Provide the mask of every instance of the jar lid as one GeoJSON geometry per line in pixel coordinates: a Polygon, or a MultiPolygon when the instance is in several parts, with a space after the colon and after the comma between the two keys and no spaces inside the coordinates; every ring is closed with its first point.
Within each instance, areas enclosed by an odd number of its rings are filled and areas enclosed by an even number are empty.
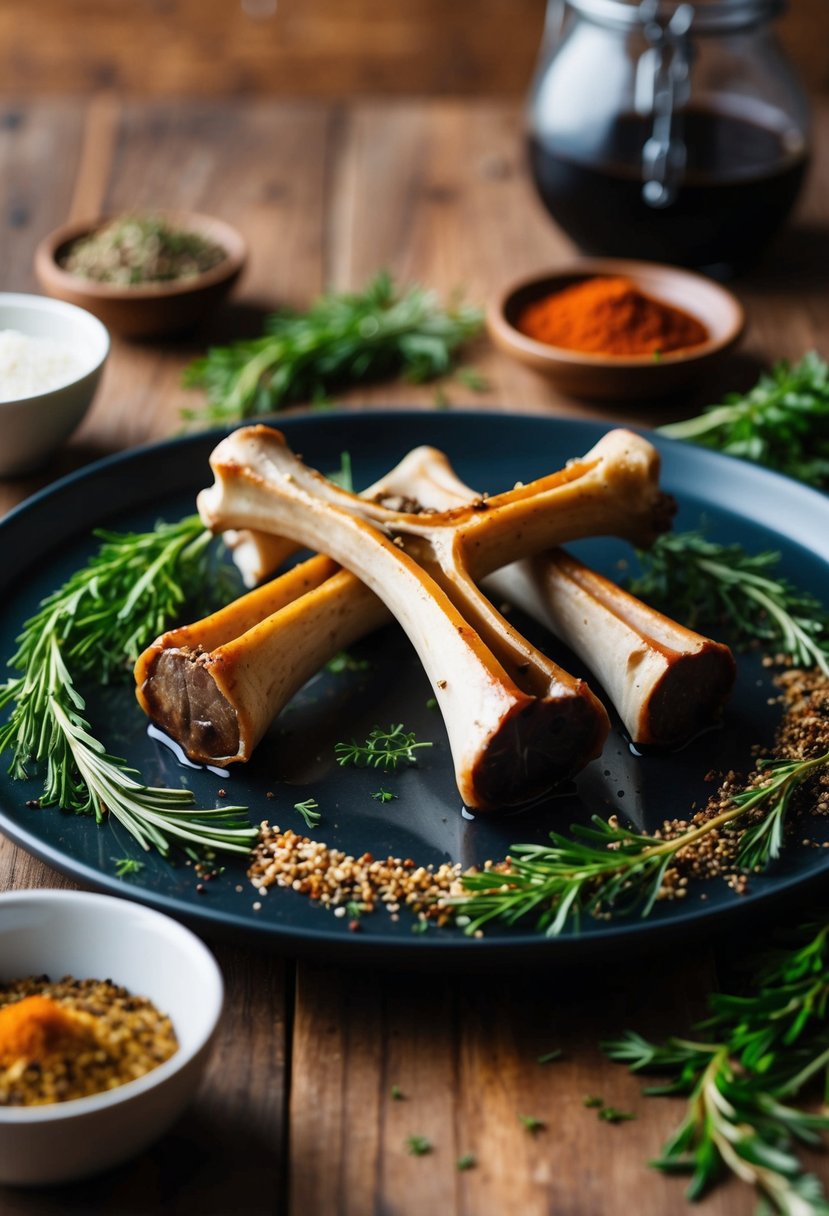
{"type": "Polygon", "coordinates": [[[582,0],[568,0],[573,9],[602,25],[624,29],[631,29],[655,20],[661,24],[669,22],[677,10],[682,7],[692,10],[691,30],[701,34],[726,32],[768,22],[778,16],[786,6],[786,0],[696,0],[692,5],[679,0],[582,0]]]}

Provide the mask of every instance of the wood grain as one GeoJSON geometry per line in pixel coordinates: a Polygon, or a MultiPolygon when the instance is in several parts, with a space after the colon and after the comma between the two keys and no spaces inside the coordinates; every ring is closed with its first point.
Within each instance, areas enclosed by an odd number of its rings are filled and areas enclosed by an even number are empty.
{"type": "MultiPolygon", "coordinates": [[[[101,0],[40,0],[36,6],[20,0],[6,0],[0,8],[0,61],[4,66],[3,90],[21,97],[114,90],[138,97],[283,96],[352,97],[359,95],[521,96],[528,88],[542,34],[547,0],[393,0],[214,0],[131,0],[130,4],[101,0]]],[[[829,11],[824,0],[795,0],[779,24],[782,38],[810,89],[829,89],[825,48],[829,30],[829,11]]]]}
{"type": "MultiPolygon", "coordinates": [[[[691,1023],[716,975],[715,955],[703,944],[579,972],[468,978],[352,971],[216,945],[228,983],[228,1006],[219,1046],[199,1101],[176,1128],[142,1159],[93,1182],[51,1192],[0,1192],[3,1216],[166,1212],[192,1216],[225,1216],[234,1211],[283,1216],[512,1216],[662,1216],[686,1211],[681,1184],[645,1168],[679,1116],[680,1104],[643,1100],[637,1082],[599,1053],[598,1040],[629,1025],[658,1036],[691,1023]],[[582,1103],[593,1092],[638,1118],[617,1128],[600,1122],[582,1103]],[[434,1150],[423,1158],[409,1155],[405,1141],[412,1134],[427,1136],[434,1150]],[[547,1126],[532,1137],[518,1120],[521,1113],[542,1119],[547,1126]],[[562,1060],[539,1066],[538,1055],[561,1046],[562,1060]],[[460,1173],[456,1158],[473,1152],[476,1167],[460,1173]]],[[[71,211],[146,205],[193,206],[221,215],[242,228],[256,254],[233,305],[214,318],[210,334],[170,344],[115,343],[102,388],[86,423],[57,460],[38,475],[0,486],[0,509],[95,455],[176,432],[181,406],[194,400],[178,383],[183,366],[210,341],[256,330],[264,311],[284,302],[303,307],[326,284],[359,288],[381,265],[447,295],[460,285],[470,300],[484,301],[514,276],[571,257],[573,250],[534,197],[523,160],[521,106],[513,101],[281,102],[276,99],[130,102],[109,96],[93,103],[42,100],[0,107],[0,264],[6,290],[32,290],[31,255],[37,240],[71,211]]],[[[797,221],[758,271],[734,284],[750,315],[743,349],[709,393],[750,382],[760,362],[798,355],[829,333],[829,157],[829,105],[818,108],[818,157],[797,221]]],[[[607,416],[612,412],[562,400],[545,381],[480,342],[468,357],[491,381],[488,392],[476,396],[452,380],[443,387],[454,408],[505,407],[555,414],[607,416]]],[[[65,882],[7,842],[0,842],[0,890],[65,882]]],[[[433,387],[393,384],[347,394],[351,406],[435,406],[433,387]]],[[[749,1216],[754,1199],[735,1183],[704,1202],[699,1216],[749,1216]]],[[[666,405],[612,415],[635,421],[660,421],[681,407],[666,405]]],[[[814,1168],[829,1182],[829,1167],[823,1159],[814,1168]]]]}

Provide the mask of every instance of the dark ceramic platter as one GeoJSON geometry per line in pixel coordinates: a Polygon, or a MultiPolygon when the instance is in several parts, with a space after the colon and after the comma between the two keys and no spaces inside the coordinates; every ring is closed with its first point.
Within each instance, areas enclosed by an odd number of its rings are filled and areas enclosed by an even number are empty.
{"type": "MultiPolygon", "coordinates": [[[[167,748],[150,739],[129,685],[88,694],[93,727],[108,749],[129,759],[150,784],[188,784],[203,805],[218,805],[218,793],[281,826],[304,830],[293,804],[313,796],[323,816],[315,836],[350,853],[412,857],[417,863],[459,861],[465,866],[504,856],[513,842],[542,841],[549,829],[615,811],[647,830],[704,802],[711,788],[703,778],[713,768],[748,768],[752,744],[771,741],[777,712],[770,704],[770,678],[757,655],[740,656],[738,685],[722,728],[704,735],[677,755],[639,758],[615,729],[602,758],[587,769],[575,786],[540,806],[505,817],[468,819],[462,815],[440,717],[427,706],[431,691],[404,636],[393,625],[353,648],[365,669],[316,678],[295,698],[247,766],[236,766],[226,777],[181,767],[167,748]],[[414,768],[393,775],[337,767],[333,758],[334,743],[398,721],[435,745],[414,768]],[[400,796],[385,806],[370,797],[382,785],[400,796]]],[[[412,965],[486,965],[544,956],[562,961],[622,945],[644,945],[690,932],[719,932],[739,916],[760,917],[782,896],[801,893],[829,869],[829,850],[793,846],[771,872],[752,881],[750,894],[738,898],[719,880],[698,885],[686,900],[660,903],[650,917],[585,922],[579,932],[548,940],[531,929],[490,929],[481,941],[449,928],[414,934],[408,914],[393,922],[384,909],[364,918],[359,932],[294,892],[273,889],[261,899],[246,878],[243,860],[235,860],[199,894],[193,868],[143,854],[114,822],[97,828],[89,819],[25,806],[38,792],[38,782],[16,782],[0,774],[0,828],[15,842],[83,884],[145,902],[198,926],[207,935],[266,941],[283,950],[412,965]],[[115,877],[115,858],[140,857],[144,867],[129,880],[115,877]]],[[[193,511],[194,493],[211,480],[207,463],[217,432],[162,443],[103,461],[33,497],[0,524],[0,636],[6,655],[23,620],[94,550],[93,528],[148,530],[158,518],[173,520],[193,511]]],[[[280,421],[293,447],[323,472],[338,467],[344,449],[352,455],[355,485],[369,484],[416,444],[429,443],[446,450],[464,481],[493,493],[553,470],[596,443],[607,425],[516,414],[395,413],[296,416],[280,421]]],[[[829,499],[775,475],[697,448],[655,438],[663,456],[663,484],[681,503],[677,528],[697,527],[704,518],[711,538],[782,551],[784,573],[825,600],[829,587],[829,499]]],[[[611,576],[628,554],[621,542],[591,541],[573,547],[586,560],[611,576]]],[[[567,668],[579,673],[579,663],[538,628],[522,620],[518,624],[567,668]]],[[[819,839],[823,824],[809,825],[809,835],[819,839]]]]}

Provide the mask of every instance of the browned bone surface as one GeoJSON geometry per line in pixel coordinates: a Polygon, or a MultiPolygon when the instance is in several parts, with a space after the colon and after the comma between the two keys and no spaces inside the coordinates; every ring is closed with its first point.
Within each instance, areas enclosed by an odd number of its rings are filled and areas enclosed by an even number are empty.
{"type": "MultiPolygon", "coordinates": [[[[183,746],[190,759],[206,763],[248,758],[266,728],[299,686],[333,655],[389,617],[357,579],[344,574],[334,579],[335,564],[320,556],[226,606],[201,622],[166,632],[139,657],[135,672],[138,699],[147,714],[183,746]]],[[[594,672],[617,709],[633,742],[640,746],[677,746],[713,721],[734,683],[735,663],[727,647],[674,623],[559,549],[493,573],[487,581],[488,593],[519,606],[553,630],[594,672]]],[[[395,510],[440,511],[481,497],[459,480],[445,455],[432,447],[413,449],[391,472],[360,495],[395,510]]],[[[237,533],[235,557],[261,578],[284,559],[289,542],[268,532],[237,533]]],[[[537,662],[541,656],[529,649],[523,657],[534,665],[527,686],[543,693],[552,673],[537,662]]],[[[498,635],[483,622],[490,644],[498,635]]]]}
{"type": "MultiPolygon", "coordinates": [[[[683,1197],[686,1181],[647,1168],[683,1116],[681,1099],[644,1099],[640,1080],[603,1058],[597,1043],[630,1026],[651,1037],[687,1033],[710,987],[735,988],[721,932],[645,955],[625,948],[616,966],[565,973],[555,959],[517,978],[398,975],[287,957],[238,942],[215,945],[227,980],[227,1004],[209,1074],[194,1106],[154,1147],[100,1179],[47,1190],[0,1189],[2,1216],[228,1216],[424,1216],[754,1216],[756,1198],[736,1182],[690,1206],[683,1197]],[[592,1094],[639,1117],[616,1127],[599,1121],[583,1100],[592,1094]],[[434,1152],[414,1159],[404,1143],[413,1133],[429,1137],[434,1152]],[[519,1122],[519,1113],[544,1119],[548,1126],[533,1138],[519,1122]],[[476,1167],[458,1172],[457,1156],[474,1152],[476,1167]],[[539,1066],[537,1056],[560,1047],[561,1059],[539,1066]]],[[[178,432],[180,408],[200,400],[179,384],[187,360],[282,302],[302,307],[326,284],[357,290],[380,265],[448,294],[461,284],[476,303],[513,278],[572,258],[573,249],[538,206],[523,167],[520,103],[211,101],[93,106],[83,99],[39,99],[32,57],[49,52],[48,89],[87,88],[96,80],[68,42],[104,62],[97,11],[117,19],[123,5],[72,6],[72,24],[62,24],[65,0],[44,0],[44,5],[0,5],[0,15],[22,47],[3,80],[15,96],[2,108],[0,258],[6,291],[36,291],[31,262],[37,239],[65,219],[76,197],[86,213],[157,204],[201,209],[239,224],[255,253],[234,305],[216,319],[211,334],[159,346],[116,341],[95,406],[62,455],[36,476],[0,484],[0,505],[7,512],[28,493],[99,455],[178,432]]],[[[497,408],[659,425],[752,384],[761,365],[825,347],[829,319],[829,105],[816,106],[815,159],[798,218],[757,271],[732,285],[747,309],[749,326],[739,351],[693,401],[598,409],[562,399],[546,381],[480,343],[467,357],[491,387],[478,395],[452,380],[442,386],[453,407],[497,408]]],[[[54,869],[0,838],[0,889],[74,885],[54,869]]],[[[357,407],[434,406],[434,386],[405,384],[355,389],[343,400],[357,407]]],[[[173,54],[176,41],[158,6],[127,5],[146,36],[173,54]]],[[[789,13],[803,24],[822,73],[826,71],[825,38],[817,38],[814,12],[829,13],[825,0],[798,0],[789,13]]],[[[127,39],[124,52],[149,86],[158,80],[152,54],[127,39]]],[[[807,1165],[829,1186],[829,1156],[810,1153],[807,1165]]],[[[516,39],[524,32],[512,0],[502,1],[516,39]]],[[[803,911],[780,909],[780,920],[791,924],[803,911]]],[[[102,829],[101,853],[115,852],[102,829]]]]}
{"type": "Polygon", "coordinates": [[[246,527],[270,531],[327,552],[361,579],[386,604],[410,638],[426,670],[447,729],[459,791],[466,804],[483,810],[523,802],[577,771],[599,751],[607,730],[607,715],[586,687],[547,662],[499,615],[473,581],[511,559],[539,552],[560,540],[610,532],[646,545],[670,520],[672,505],[658,487],[658,457],[651,444],[629,431],[610,431],[591,451],[554,474],[491,499],[430,515],[406,514],[347,493],[315,473],[293,455],[279,432],[262,427],[238,430],[221,443],[211,458],[216,483],[198,497],[204,522],[215,529],[246,527]]]}

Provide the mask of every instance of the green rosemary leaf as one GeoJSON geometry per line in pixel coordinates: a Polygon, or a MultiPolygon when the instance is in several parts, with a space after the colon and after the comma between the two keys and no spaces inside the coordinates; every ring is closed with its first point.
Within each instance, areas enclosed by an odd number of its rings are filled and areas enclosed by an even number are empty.
{"type": "Polygon", "coordinates": [[[661,535],[650,550],[637,554],[642,573],[627,584],[631,593],[693,627],[699,625],[722,626],[737,643],[765,642],[767,649],[789,655],[797,666],[818,668],[829,675],[829,613],[813,595],[798,589],[775,572],[780,560],[779,553],[768,551],[750,555],[739,544],[723,545],[708,540],[700,530],[661,535]]]}
{"type": "Polygon", "coordinates": [[[481,330],[482,314],[478,309],[458,305],[442,308],[433,293],[416,286],[398,290],[387,273],[380,273],[362,293],[330,293],[319,298],[305,314],[286,310],[269,317],[263,337],[213,349],[186,369],[185,384],[207,391],[207,407],[202,411],[188,411],[187,417],[207,423],[232,420],[275,411],[292,402],[317,400],[349,385],[401,376],[417,382],[435,379],[451,370],[456,350],[481,330]]]}

